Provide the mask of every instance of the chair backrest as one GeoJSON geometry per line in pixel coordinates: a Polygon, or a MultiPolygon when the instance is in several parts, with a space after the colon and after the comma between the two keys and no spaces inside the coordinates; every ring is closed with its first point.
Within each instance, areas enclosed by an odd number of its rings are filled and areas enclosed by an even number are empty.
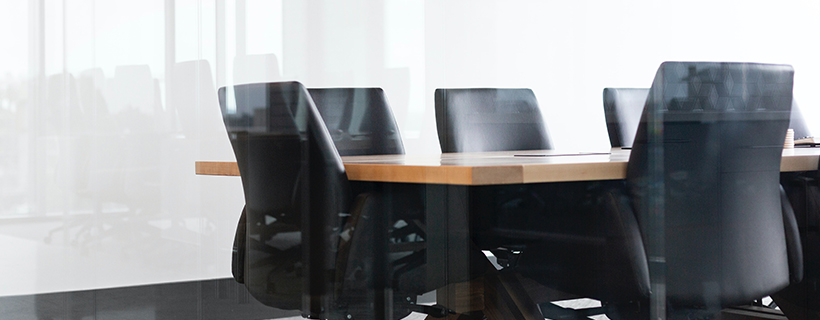
{"type": "Polygon", "coordinates": [[[605,88],[603,92],[604,110],[611,147],[631,147],[633,142],[640,118],[649,90],[648,88],[605,88]]]}
{"type": "Polygon", "coordinates": [[[650,260],[665,259],[667,299],[674,304],[716,307],[741,303],[767,295],[785,286],[790,281],[779,195],[780,160],[792,101],[793,70],[790,66],[740,63],[666,62],[661,65],[652,84],[637,132],[627,169],[627,182],[650,260]]]}
{"type": "Polygon", "coordinates": [[[386,97],[381,88],[310,88],[308,90],[332,137],[337,150],[342,156],[392,154],[404,154],[404,149],[396,122],[388,105],[386,97]]]}
{"type": "Polygon", "coordinates": [[[436,124],[442,152],[471,152],[552,149],[552,146],[535,96],[531,89],[470,88],[472,89],[436,89],[435,96],[436,124]]]}
{"type": "MultiPolygon", "coordinates": [[[[630,148],[633,141],[649,90],[648,88],[605,88],[603,94],[605,115],[611,147],[619,147],[630,148]]],[[[794,129],[796,139],[813,136],[810,131],[794,98],[792,104],[789,128],[794,129]]]]}
{"type": "Polygon", "coordinates": [[[334,242],[341,228],[340,213],[348,212],[349,198],[349,186],[341,159],[334,147],[330,136],[305,87],[297,82],[283,82],[239,85],[219,89],[219,99],[225,125],[236,156],[245,194],[247,219],[247,248],[244,281],[253,296],[267,305],[285,309],[300,309],[308,315],[317,315],[330,308],[328,298],[334,285],[332,276],[335,262],[334,242]]]}

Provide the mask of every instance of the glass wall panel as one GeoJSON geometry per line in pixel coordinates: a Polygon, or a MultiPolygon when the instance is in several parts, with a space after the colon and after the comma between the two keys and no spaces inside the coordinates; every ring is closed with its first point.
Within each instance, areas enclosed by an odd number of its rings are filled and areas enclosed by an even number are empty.
{"type": "Polygon", "coordinates": [[[678,315],[673,312],[697,309],[698,317],[727,306],[770,304],[764,279],[793,285],[774,299],[785,311],[816,307],[792,303],[808,295],[805,281],[815,281],[811,250],[817,164],[816,148],[788,149],[779,160],[781,128],[798,140],[817,131],[820,99],[813,92],[820,84],[818,2],[613,1],[605,2],[362,0],[195,0],[101,1],[31,0],[6,3],[0,13],[0,232],[0,312],[18,318],[220,318],[263,319],[306,316],[325,318],[398,318],[450,313],[490,318],[558,317],[586,305],[610,318],[678,315]],[[731,258],[751,266],[765,259],[777,262],[737,289],[756,296],[739,302],[721,295],[731,287],[726,277],[693,284],[675,282],[673,260],[711,250],[715,259],[682,272],[707,274],[712,262],[731,258]],[[764,230],[753,234],[711,232],[745,240],[708,249],[707,236],[686,240],[693,252],[669,255],[677,230],[724,225],[764,230]],[[671,211],[695,191],[705,194],[692,198],[706,214],[682,221],[671,211]],[[764,220],[734,221],[732,202],[747,212],[767,208],[764,220]],[[243,152],[262,167],[277,163],[270,177],[236,162],[243,152]],[[748,247],[767,248],[775,242],[780,256],[764,258],[744,253],[748,247]],[[760,182],[765,195],[721,199],[760,182]],[[294,141],[253,145],[242,134],[294,141]],[[679,296],[686,287],[707,297],[679,296]],[[709,186],[692,192],[691,183],[709,186]],[[773,174],[777,162],[786,173],[773,174]]]}

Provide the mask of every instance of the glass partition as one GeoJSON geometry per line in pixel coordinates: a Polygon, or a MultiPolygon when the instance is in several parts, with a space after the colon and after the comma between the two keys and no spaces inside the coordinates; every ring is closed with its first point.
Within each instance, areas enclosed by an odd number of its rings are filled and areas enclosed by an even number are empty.
{"type": "Polygon", "coordinates": [[[817,157],[810,131],[816,131],[820,100],[812,91],[820,85],[818,4],[811,1],[722,3],[490,1],[438,1],[156,0],[137,2],[31,0],[5,4],[0,14],[0,183],[0,310],[13,318],[268,319],[292,317],[382,319],[464,315],[477,318],[561,318],[572,314],[611,319],[706,317],[742,308],[750,312],[816,312],[813,272],[817,157]],[[780,144],[791,137],[798,142],[793,150],[780,144]],[[269,89],[284,86],[290,91],[274,96],[269,89]]]}

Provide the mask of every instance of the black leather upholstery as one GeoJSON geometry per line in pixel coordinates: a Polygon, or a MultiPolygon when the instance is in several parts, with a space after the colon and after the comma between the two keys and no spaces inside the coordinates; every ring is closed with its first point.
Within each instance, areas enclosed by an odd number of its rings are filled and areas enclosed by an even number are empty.
{"type": "MultiPolygon", "coordinates": [[[[394,186],[393,199],[364,184],[350,184],[333,140],[307,90],[299,82],[283,82],[240,85],[220,89],[219,97],[225,123],[236,156],[245,193],[246,207],[241,215],[234,243],[233,270],[235,279],[246,286],[255,298],[267,305],[284,309],[300,309],[304,316],[315,318],[344,318],[349,315],[365,319],[378,317],[377,305],[386,284],[378,281],[392,279],[394,283],[391,288],[393,319],[406,316],[414,306],[416,296],[427,291],[423,266],[424,258],[423,251],[389,247],[388,243],[411,242],[422,232],[413,221],[422,210],[418,194],[401,185],[394,186]],[[415,228],[392,223],[401,218],[415,228]],[[394,226],[384,233],[385,226],[394,226]]],[[[392,130],[397,139],[367,139],[366,150],[380,150],[394,153],[403,151],[397,130],[392,130]]],[[[390,123],[379,128],[396,128],[386,104],[376,103],[377,112],[365,112],[361,121],[384,121],[389,118],[390,123]]],[[[382,90],[366,90],[373,94],[370,101],[384,101],[382,90]]],[[[325,99],[325,108],[334,108],[334,104],[325,99]]],[[[377,124],[369,123],[359,127],[372,128],[377,124]]],[[[354,148],[353,153],[362,152],[362,148],[354,148]]],[[[338,104],[339,108],[356,108],[338,104]]],[[[382,129],[370,129],[372,134],[382,129]]]]}
{"type": "Polygon", "coordinates": [[[530,89],[470,88],[472,89],[435,89],[435,105],[437,129],[442,152],[469,152],[515,150],[535,150],[552,148],[535,96],[530,89]]]}
{"type": "MultiPolygon", "coordinates": [[[[611,147],[631,147],[641,114],[643,110],[649,90],[648,88],[605,88],[603,92],[604,110],[611,147]]],[[[789,127],[794,130],[795,139],[813,136],[810,131],[795,100],[793,98],[789,127]]]]}
{"type": "Polygon", "coordinates": [[[634,139],[638,124],[649,90],[648,88],[605,88],[603,92],[603,96],[605,115],[611,147],[631,147],[634,139]]]}
{"type": "MultiPolygon", "coordinates": [[[[333,138],[335,146],[341,156],[397,154],[404,154],[404,149],[398,127],[389,106],[384,91],[380,88],[309,88],[308,90],[333,138]]],[[[391,238],[389,243],[403,243],[406,248],[409,242],[422,242],[426,235],[423,215],[424,209],[423,190],[411,185],[401,184],[391,184],[388,202],[394,223],[388,231],[391,238]]],[[[400,250],[393,248],[393,254],[405,255],[404,263],[396,263],[396,271],[391,275],[397,284],[394,288],[418,294],[431,290],[426,287],[423,249],[400,250]]],[[[376,187],[368,183],[354,182],[350,185],[355,194],[372,193],[376,187]]],[[[351,246],[349,255],[357,259],[364,257],[363,251],[372,250],[372,246],[351,246]]],[[[359,244],[370,242],[366,232],[358,232],[354,235],[361,240],[359,244]]],[[[357,228],[361,231],[368,225],[357,228]]],[[[371,221],[362,219],[365,223],[371,221]]]]}
{"type": "Polygon", "coordinates": [[[349,187],[342,162],[322,121],[305,88],[297,82],[240,85],[218,90],[224,120],[237,160],[245,193],[247,228],[244,282],[253,296],[267,305],[285,309],[301,309],[306,315],[320,314],[329,308],[326,297],[331,293],[335,282],[331,276],[335,269],[335,243],[342,225],[341,213],[348,212],[349,187]],[[235,99],[232,104],[227,100],[232,95],[235,99]],[[308,297],[303,301],[303,293],[308,297]]]}
{"type": "MultiPolygon", "coordinates": [[[[786,288],[772,295],[773,299],[783,312],[790,319],[820,319],[820,278],[820,177],[817,170],[810,172],[795,172],[781,175],[781,182],[790,201],[794,207],[796,228],[800,231],[798,243],[801,247],[803,256],[802,267],[804,277],[798,281],[792,278],[792,283],[786,288]]],[[[792,248],[789,248],[789,254],[792,255],[792,248]]]]}
{"type": "Polygon", "coordinates": [[[797,220],[789,199],[782,185],[780,188],[781,207],[786,239],[786,243],[789,266],[790,283],[798,283],[804,278],[804,260],[803,249],[797,220]]]}
{"type": "Polygon", "coordinates": [[[381,88],[310,88],[308,90],[332,137],[338,152],[343,156],[391,154],[404,154],[404,149],[396,122],[388,105],[386,97],[381,88]]]}
{"type": "Polygon", "coordinates": [[[789,269],[779,190],[779,171],[782,146],[791,108],[793,72],[791,66],[735,63],[704,63],[666,62],[661,65],[655,78],[640,122],[627,168],[627,185],[650,259],[665,261],[667,298],[672,305],[706,307],[715,312],[722,306],[744,303],[777,291],[789,283],[789,269]]]}

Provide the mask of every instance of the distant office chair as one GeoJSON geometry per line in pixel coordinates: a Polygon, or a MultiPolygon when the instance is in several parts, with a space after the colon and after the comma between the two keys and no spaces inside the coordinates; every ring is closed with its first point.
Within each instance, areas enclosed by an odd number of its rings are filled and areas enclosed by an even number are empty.
{"type": "MultiPolygon", "coordinates": [[[[378,299],[378,289],[374,287],[373,273],[384,263],[391,274],[404,266],[405,261],[376,256],[381,252],[386,255],[386,250],[373,249],[381,243],[371,234],[378,224],[374,221],[386,213],[381,198],[376,193],[353,195],[343,165],[321,118],[306,89],[297,82],[239,85],[219,90],[220,107],[237,160],[245,192],[246,209],[237,231],[238,235],[248,232],[244,239],[237,238],[234,250],[244,247],[244,256],[239,256],[242,268],[237,279],[244,283],[254,297],[269,306],[286,309],[301,309],[304,316],[324,318],[343,317],[347,314],[364,318],[373,318],[373,299],[378,299]]],[[[394,318],[406,315],[412,307],[408,304],[419,292],[408,292],[393,287],[394,318]]]]}
{"type": "Polygon", "coordinates": [[[404,154],[404,149],[397,125],[388,104],[384,91],[380,88],[309,88],[308,90],[332,137],[337,149],[342,156],[363,155],[398,154],[404,154]]]}
{"type": "Polygon", "coordinates": [[[510,89],[477,88],[473,89],[436,89],[435,94],[436,123],[442,152],[472,152],[551,149],[552,145],[547,133],[535,96],[530,89],[510,89]]]}
{"type": "MultiPolygon", "coordinates": [[[[553,149],[534,93],[529,89],[471,88],[435,89],[435,100],[436,124],[442,153],[465,152],[476,152],[553,149]]],[[[531,222],[532,214],[542,210],[548,205],[542,196],[544,192],[533,191],[533,186],[512,185],[472,188],[470,196],[471,206],[471,223],[475,236],[473,240],[482,249],[492,250],[498,259],[506,263],[515,258],[510,252],[521,251],[510,246],[522,244],[530,240],[520,232],[531,222]]]]}
{"type": "Polygon", "coordinates": [[[789,127],[794,130],[794,138],[798,139],[812,136],[811,131],[809,130],[801,111],[798,105],[794,99],[792,99],[792,105],[791,116],[790,120],[789,127]]]}
{"type": "MultiPolygon", "coordinates": [[[[606,272],[633,275],[634,283],[604,282],[595,294],[614,307],[607,310],[608,317],[616,319],[633,319],[647,316],[649,292],[648,261],[658,261],[656,266],[665,270],[665,291],[669,318],[715,315],[722,307],[742,304],[772,293],[786,286],[791,278],[801,276],[799,242],[795,243],[796,226],[788,201],[783,201],[778,181],[782,143],[789,120],[793,72],[790,66],[732,63],[698,63],[668,62],[661,65],[652,86],[637,132],[627,170],[627,197],[616,190],[606,193],[601,200],[604,210],[623,217],[620,228],[628,233],[613,236],[630,255],[627,263],[614,264],[604,259],[606,272]],[[628,300],[641,301],[640,307],[629,311],[624,306],[628,300]],[[635,213],[635,221],[621,213],[624,209],[635,213]],[[638,229],[642,235],[639,239],[634,234],[638,229]]],[[[539,272],[552,276],[547,266],[528,270],[532,277],[547,282],[552,278],[539,278],[539,272]]],[[[606,257],[607,252],[588,252],[606,257]]],[[[571,269],[579,266],[565,265],[571,269]]]]}
{"type": "Polygon", "coordinates": [[[633,141],[649,90],[648,88],[605,88],[603,92],[604,107],[607,126],[611,147],[624,147],[628,148],[632,146],[633,141]]]}

